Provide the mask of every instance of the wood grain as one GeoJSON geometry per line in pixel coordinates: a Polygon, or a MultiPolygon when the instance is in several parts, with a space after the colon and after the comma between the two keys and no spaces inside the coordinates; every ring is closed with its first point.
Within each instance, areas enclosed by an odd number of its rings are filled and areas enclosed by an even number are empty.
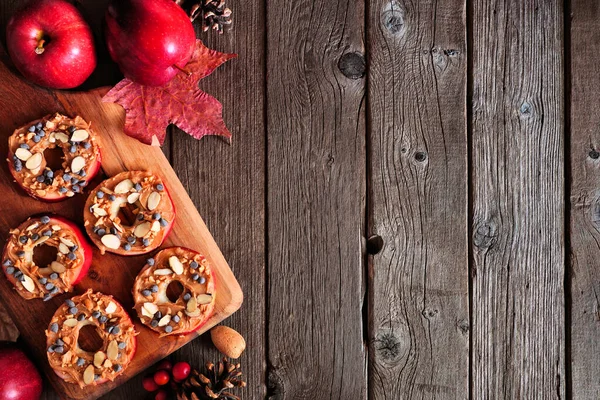
{"type": "Polygon", "coordinates": [[[600,45],[600,8],[597,3],[580,0],[571,3],[572,14],[570,43],[571,49],[570,153],[571,164],[570,213],[571,252],[569,270],[571,299],[570,310],[571,365],[572,399],[600,399],[600,261],[598,257],[600,250],[600,136],[598,130],[600,115],[597,111],[600,103],[600,77],[598,68],[600,45]]]}
{"type": "Polygon", "coordinates": [[[472,289],[472,351],[473,397],[482,399],[565,398],[565,325],[563,281],[564,277],[564,154],[563,11],[560,1],[526,2],[507,0],[493,2],[478,0],[473,2],[472,59],[473,75],[472,113],[473,268],[472,289]]]}
{"type": "Polygon", "coordinates": [[[268,332],[269,396],[274,399],[365,399],[367,390],[366,373],[367,365],[361,314],[365,289],[363,257],[361,247],[365,221],[365,183],[364,64],[362,35],[364,20],[363,2],[317,0],[301,2],[268,1],[267,39],[268,217],[268,332]]]}
{"type": "MultiPolygon", "coordinates": [[[[113,382],[98,386],[81,389],[77,385],[67,384],[56,376],[47,363],[44,330],[59,304],[68,296],[64,295],[46,303],[37,300],[25,301],[13,289],[6,279],[0,279],[1,298],[43,371],[61,396],[79,399],[94,399],[105,393],[190,341],[234,312],[241,306],[243,295],[238,283],[185,190],[159,148],[142,145],[123,134],[124,112],[120,106],[101,103],[100,99],[106,88],[83,93],[51,92],[27,84],[8,69],[6,55],[1,53],[0,75],[3,85],[0,89],[0,129],[8,135],[17,127],[46,114],[57,111],[80,116],[92,123],[101,143],[103,158],[102,169],[109,177],[124,170],[149,169],[163,177],[178,212],[174,227],[164,246],[180,245],[196,250],[205,255],[211,264],[219,284],[214,314],[198,332],[190,335],[160,339],[137,321],[135,329],[139,332],[137,353],[125,373],[113,382]]],[[[12,181],[6,163],[3,163],[0,184],[4,199],[0,205],[0,240],[5,241],[9,230],[32,214],[43,212],[57,212],[82,224],[81,210],[85,201],[85,196],[77,196],[67,201],[50,205],[30,199],[21,192],[12,181]]],[[[77,293],[84,291],[88,288],[115,296],[128,310],[134,303],[130,292],[136,275],[144,263],[145,256],[125,258],[114,255],[101,256],[95,248],[93,263],[87,277],[76,288],[77,293]]],[[[0,154],[7,154],[7,141],[0,141],[0,154]]]]}
{"type": "Polygon", "coordinates": [[[466,8],[463,0],[425,1],[416,2],[380,0],[372,5],[368,32],[370,56],[369,96],[370,138],[369,232],[382,238],[384,247],[372,260],[370,268],[370,394],[373,399],[443,398],[468,399],[469,335],[467,200],[466,91],[466,8]]]}
{"type": "MultiPolygon", "coordinates": [[[[231,4],[227,3],[234,11],[234,28],[223,35],[210,32],[198,35],[208,47],[224,52],[237,53],[238,57],[222,66],[209,77],[201,81],[200,88],[218,98],[223,104],[225,122],[233,134],[232,145],[217,137],[208,137],[198,141],[178,130],[174,133],[171,147],[172,165],[203,217],[244,289],[244,305],[226,323],[244,336],[248,347],[239,360],[248,387],[233,391],[244,399],[265,399],[266,356],[265,245],[265,137],[264,115],[265,67],[264,29],[256,29],[265,25],[265,13],[263,1],[238,0],[231,4]]],[[[218,360],[221,356],[207,338],[184,347],[175,359],[194,360],[199,366],[205,360],[218,360]]]]}

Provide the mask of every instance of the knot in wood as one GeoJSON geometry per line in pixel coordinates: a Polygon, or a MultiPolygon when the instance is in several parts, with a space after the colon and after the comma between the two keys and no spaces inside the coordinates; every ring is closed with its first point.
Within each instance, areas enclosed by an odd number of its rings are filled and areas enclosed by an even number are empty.
{"type": "Polygon", "coordinates": [[[430,319],[434,317],[438,314],[439,311],[437,309],[425,308],[422,312],[422,314],[425,318],[430,319]]]}
{"type": "Polygon", "coordinates": [[[497,238],[497,224],[492,220],[487,221],[483,221],[479,224],[475,226],[473,236],[473,243],[477,248],[482,249],[488,249],[493,247],[496,242],[497,238]]]}
{"type": "Polygon", "coordinates": [[[384,360],[389,362],[397,360],[403,356],[404,352],[403,346],[401,341],[393,332],[387,331],[379,334],[375,340],[374,347],[380,357],[384,360]]]}
{"type": "Polygon", "coordinates": [[[338,67],[344,76],[350,79],[356,80],[364,77],[366,70],[366,61],[364,55],[360,53],[356,52],[343,54],[338,63],[338,67]]]}
{"type": "Polygon", "coordinates": [[[394,35],[402,35],[405,31],[405,12],[403,8],[395,1],[391,1],[384,6],[383,11],[381,15],[381,24],[384,30],[394,35]]]}
{"type": "Polygon", "coordinates": [[[427,158],[427,153],[422,151],[419,151],[415,153],[415,160],[419,162],[424,162],[427,158]]]}
{"type": "Polygon", "coordinates": [[[267,398],[272,399],[279,399],[283,398],[284,392],[284,387],[283,380],[277,373],[272,366],[268,369],[267,388],[267,398]]]}
{"type": "Polygon", "coordinates": [[[371,235],[367,240],[367,253],[371,255],[375,255],[379,253],[382,249],[384,244],[383,239],[378,235],[371,235]]]}
{"type": "Polygon", "coordinates": [[[519,110],[520,113],[523,118],[530,118],[533,114],[533,107],[530,103],[526,102],[523,102],[519,110]]]}
{"type": "Polygon", "coordinates": [[[467,335],[468,335],[470,329],[469,322],[468,320],[464,319],[463,319],[459,321],[458,320],[457,327],[462,334],[466,336],[467,335]]]}
{"type": "Polygon", "coordinates": [[[90,278],[95,281],[97,281],[99,276],[97,272],[94,270],[90,270],[87,275],[90,278]]]}
{"type": "Polygon", "coordinates": [[[591,149],[589,153],[589,157],[595,160],[599,158],[600,158],[600,153],[594,149],[591,149]]]}

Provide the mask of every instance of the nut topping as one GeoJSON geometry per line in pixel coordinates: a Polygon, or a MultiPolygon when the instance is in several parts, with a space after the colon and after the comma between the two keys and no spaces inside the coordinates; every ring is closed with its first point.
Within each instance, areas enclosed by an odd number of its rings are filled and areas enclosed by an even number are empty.
{"type": "Polygon", "coordinates": [[[79,129],[74,132],[73,133],[70,140],[72,141],[70,142],[81,142],[89,138],[89,134],[86,130],[80,129],[79,129]]]}
{"type": "Polygon", "coordinates": [[[93,365],[89,365],[85,370],[83,376],[83,380],[86,385],[90,385],[94,380],[95,370],[94,372],[94,367],[93,365]]]}
{"type": "Polygon", "coordinates": [[[115,186],[114,193],[118,194],[122,194],[127,193],[132,189],[134,185],[131,179],[125,179],[115,186]]]}
{"type": "Polygon", "coordinates": [[[147,235],[150,230],[152,226],[150,222],[145,222],[143,223],[138,225],[134,230],[134,235],[139,238],[142,238],[147,235]]]}
{"type": "Polygon", "coordinates": [[[155,210],[158,205],[159,204],[161,199],[161,195],[157,192],[152,192],[149,196],[147,202],[147,209],[151,211],[155,210]]]}
{"type": "Polygon", "coordinates": [[[177,257],[178,256],[171,256],[169,259],[169,264],[172,270],[178,275],[182,274],[184,270],[183,264],[181,262],[177,257]]]}
{"type": "Polygon", "coordinates": [[[43,158],[41,153],[36,153],[27,159],[26,165],[25,165],[27,169],[31,170],[35,170],[40,167],[43,158]]]}
{"type": "Polygon", "coordinates": [[[115,303],[111,301],[108,305],[105,310],[106,313],[111,314],[115,312],[117,308],[117,307],[115,303]]]}
{"type": "Polygon", "coordinates": [[[110,234],[106,234],[101,238],[101,242],[108,248],[113,249],[118,249],[120,246],[120,240],[116,235],[110,234]]]}
{"type": "Polygon", "coordinates": [[[73,159],[73,160],[71,164],[71,170],[75,173],[77,173],[81,171],[85,166],[85,160],[82,156],[78,156],[73,159]]]}

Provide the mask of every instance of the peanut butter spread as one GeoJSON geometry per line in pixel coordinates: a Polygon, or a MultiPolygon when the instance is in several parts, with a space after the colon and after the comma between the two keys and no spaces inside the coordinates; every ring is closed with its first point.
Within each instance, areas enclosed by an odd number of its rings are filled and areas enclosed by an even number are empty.
{"type": "Polygon", "coordinates": [[[147,264],[137,276],[133,288],[134,306],[142,323],[154,330],[162,336],[188,333],[197,330],[212,314],[216,298],[214,277],[207,259],[199,253],[180,247],[173,247],[162,250],[153,258],[148,259],[147,264]],[[178,281],[183,287],[183,291],[176,301],[172,302],[167,295],[167,288],[172,281],[178,281]]]}
{"type": "Polygon", "coordinates": [[[9,140],[9,159],[10,169],[16,181],[32,196],[53,200],[73,196],[80,193],[99,168],[100,158],[100,148],[97,140],[89,124],[79,116],[72,119],[57,113],[53,117],[48,116],[30,123],[14,131],[9,140]],[[53,170],[48,166],[44,151],[48,149],[60,148],[63,152],[62,169],[53,170]]]}
{"type": "Polygon", "coordinates": [[[30,218],[17,228],[10,231],[10,235],[4,249],[2,265],[4,271],[9,280],[13,284],[20,295],[26,299],[42,298],[46,301],[59,294],[71,291],[73,282],[79,275],[85,260],[85,254],[80,239],[68,222],[62,218],[43,216],[39,218],[30,218]],[[56,259],[48,265],[37,265],[34,261],[34,249],[41,245],[46,245],[57,249],[56,259]]]}
{"type": "Polygon", "coordinates": [[[157,175],[143,171],[126,171],[104,181],[95,190],[91,192],[86,203],[84,214],[86,229],[93,242],[98,246],[103,254],[107,251],[128,255],[142,254],[147,253],[159,247],[170,230],[175,216],[175,210],[170,197],[162,181],[157,175]]]}
{"type": "Polygon", "coordinates": [[[97,385],[107,381],[111,381],[124,372],[136,352],[136,334],[133,323],[123,308],[113,297],[89,290],[85,293],[68,300],[56,311],[46,331],[47,343],[47,354],[50,365],[59,377],[67,382],[76,383],[81,387],[88,385],[97,385]],[[80,331],[85,325],[93,325],[103,342],[102,347],[95,352],[89,352],[82,349],[78,342],[80,331]]]}

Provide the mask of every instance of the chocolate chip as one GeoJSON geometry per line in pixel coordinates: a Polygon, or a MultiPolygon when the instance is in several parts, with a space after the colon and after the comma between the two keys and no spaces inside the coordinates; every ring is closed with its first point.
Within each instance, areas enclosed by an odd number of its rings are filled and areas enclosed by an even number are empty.
{"type": "Polygon", "coordinates": [[[25,252],[23,251],[19,251],[16,253],[19,258],[23,258],[25,256],[25,252]]]}
{"type": "Polygon", "coordinates": [[[77,129],[75,126],[70,126],[68,129],[69,133],[73,134],[77,129]]]}
{"type": "Polygon", "coordinates": [[[153,293],[157,293],[159,288],[158,287],[157,285],[153,285],[151,288],[151,290],[153,293]]]}
{"type": "Polygon", "coordinates": [[[188,301],[191,297],[191,294],[190,293],[186,293],[183,297],[184,301],[188,301]]]}
{"type": "Polygon", "coordinates": [[[64,351],[64,347],[62,346],[57,346],[54,348],[54,352],[59,353],[57,354],[62,354],[64,351]]]}
{"type": "Polygon", "coordinates": [[[160,220],[161,218],[161,214],[159,213],[154,213],[152,216],[153,219],[156,220],[160,220]]]}
{"type": "Polygon", "coordinates": [[[80,186],[76,185],[72,186],[72,188],[73,192],[78,193],[79,193],[81,189],[80,186]]]}
{"type": "Polygon", "coordinates": [[[43,224],[46,224],[50,222],[50,217],[46,216],[42,216],[40,220],[43,224]]]}
{"type": "Polygon", "coordinates": [[[142,241],[143,245],[147,247],[148,246],[150,245],[150,240],[148,238],[144,238],[142,241]]]}
{"type": "Polygon", "coordinates": [[[52,272],[49,276],[50,279],[54,280],[58,279],[58,275],[55,271],[53,274],[52,272]]]}
{"type": "Polygon", "coordinates": [[[109,334],[112,334],[115,327],[114,326],[110,326],[106,329],[109,334]]]}
{"type": "Polygon", "coordinates": [[[42,284],[43,285],[45,285],[47,283],[47,279],[48,278],[42,277],[38,279],[38,282],[42,284]]]}
{"type": "Polygon", "coordinates": [[[138,183],[137,182],[134,186],[134,188],[136,191],[140,191],[142,190],[142,186],[138,183]]]}
{"type": "Polygon", "coordinates": [[[45,173],[47,177],[52,178],[54,177],[54,172],[51,170],[47,170],[46,173],[45,173]]]}
{"type": "Polygon", "coordinates": [[[146,289],[143,289],[145,290],[141,290],[143,291],[141,292],[143,296],[148,297],[151,295],[151,291],[146,289]]]}
{"type": "Polygon", "coordinates": [[[116,364],[112,366],[114,367],[112,368],[116,371],[114,372],[120,372],[122,369],[121,365],[117,364],[116,364]]]}
{"type": "Polygon", "coordinates": [[[69,313],[74,315],[75,314],[78,312],[78,308],[76,307],[73,307],[69,308],[69,313]]]}
{"type": "Polygon", "coordinates": [[[100,236],[104,236],[106,234],[106,230],[102,228],[99,228],[97,232],[98,235],[100,236]]]}
{"type": "Polygon", "coordinates": [[[191,276],[194,281],[196,281],[201,277],[197,274],[194,274],[191,276]]]}
{"type": "Polygon", "coordinates": [[[51,237],[52,235],[52,230],[47,230],[43,232],[42,235],[44,236],[51,237]]]}
{"type": "Polygon", "coordinates": [[[195,261],[191,261],[190,263],[190,267],[195,270],[196,269],[199,267],[198,263],[195,261]]]}
{"type": "Polygon", "coordinates": [[[163,227],[166,227],[168,225],[168,221],[162,218],[161,218],[159,222],[161,223],[159,224],[163,227]]]}
{"type": "Polygon", "coordinates": [[[154,318],[158,320],[160,320],[161,319],[163,315],[162,312],[158,311],[154,314],[154,318]]]}
{"type": "Polygon", "coordinates": [[[91,147],[91,143],[87,142],[83,142],[82,144],[84,148],[85,149],[89,149],[91,147]]]}
{"type": "Polygon", "coordinates": [[[71,145],[73,146],[70,146],[69,151],[70,153],[74,153],[78,150],[77,149],[75,145],[71,145]]]}
{"type": "Polygon", "coordinates": [[[114,201],[116,200],[116,196],[112,195],[109,195],[109,199],[110,201],[114,201]]]}
{"type": "Polygon", "coordinates": [[[48,293],[43,296],[43,301],[46,302],[53,298],[52,294],[51,294],[48,293]]]}
{"type": "Polygon", "coordinates": [[[36,128],[35,125],[33,125],[29,127],[28,130],[28,131],[32,133],[35,132],[36,128]]]}
{"type": "Polygon", "coordinates": [[[70,299],[66,299],[68,300],[65,300],[65,304],[70,307],[75,307],[75,303],[70,299]]]}
{"type": "Polygon", "coordinates": [[[156,184],[156,189],[159,191],[163,191],[164,189],[164,188],[163,184],[158,184],[157,186],[156,184]]]}
{"type": "Polygon", "coordinates": [[[100,199],[102,199],[104,197],[104,193],[103,191],[99,191],[96,193],[96,197],[100,199]]]}
{"type": "Polygon", "coordinates": [[[49,347],[48,346],[47,352],[50,353],[54,353],[54,347],[53,345],[49,347]]]}
{"type": "Polygon", "coordinates": [[[86,316],[83,314],[79,314],[77,318],[78,321],[82,321],[86,319],[86,316]]]}
{"type": "Polygon", "coordinates": [[[67,256],[69,260],[74,260],[78,257],[74,254],[76,253],[70,252],[69,252],[67,256]]]}
{"type": "Polygon", "coordinates": [[[115,227],[111,227],[110,229],[110,233],[114,235],[117,235],[118,233],[117,229],[115,227]]]}
{"type": "Polygon", "coordinates": [[[180,317],[178,315],[174,315],[172,318],[172,321],[176,323],[178,323],[180,321],[180,317]]]}
{"type": "Polygon", "coordinates": [[[63,194],[67,192],[68,191],[65,187],[60,187],[58,190],[60,191],[58,192],[63,194]]]}
{"type": "Polygon", "coordinates": [[[158,325],[158,321],[156,320],[152,320],[151,322],[151,326],[153,327],[157,327],[158,325]]]}
{"type": "Polygon", "coordinates": [[[32,139],[34,143],[39,143],[41,141],[41,137],[38,135],[34,135],[32,139]]]}
{"type": "Polygon", "coordinates": [[[124,250],[126,251],[130,251],[132,247],[131,246],[129,243],[125,243],[123,246],[124,250]]]}
{"type": "Polygon", "coordinates": [[[15,271],[15,268],[11,266],[12,267],[8,267],[6,268],[6,272],[8,275],[12,275],[15,271]]]}
{"type": "Polygon", "coordinates": [[[147,258],[147,264],[150,266],[154,266],[155,264],[155,260],[153,258],[149,258],[148,260],[147,258]]]}
{"type": "Polygon", "coordinates": [[[98,319],[101,315],[102,314],[98,311],[94,311],[92,314],[92,317],[96,319],[98,319]]]}
{"type": "Polygon", "coordinates": [[[57,333],[59,328],[59,327],[57,323],[52,323],[50,326],[50,331],[54,333],[57,333]]]}
{"type": "Polygon", "coordinates": [[[45,177],[42,175],[40,175],[36,177],[36,181],[39,183],[43,183],[45,181],[45,177]]]}
{"type": "Polygon", "coordinates": [[[119,342],[118,344],[118,348],[121,349],[125,349],[126,347],[126,343],[124,342],[119,342]]]}
{"type": "Polygon", "coordinates": [[[112,334],[117,335],[120,333],[120,328],[118,326],[114,326],[113,331],[112,329],[112,334]]]}
{"type": "Polygon", "coordinates": [[[204,284],[206,281],[207,280],[203,277],[201,277],[198,282],[201,284],[204,284]]]}
{"type": "Polygon", "coordinates": [[[85,365],[85,360],[82,358],[78,358],[77,362],[77,366],[81,367],[81,366],[85,365]]]}
{"type": "Polygon", "coordinates": [[[56,346],[62,346],[64,345],[64,341],[60,338],[58,338],[55,343],[56,346]]]}
{"type": "Polygon", "coordinates": [[[167,333],[171,333],[173,329],[172,327],[167,325],[165,328],[165,332],[167,333]]]}
{"type": "Polygon", "coordinates": [[[133,245],[134,244],[136,243],[136,238],[133,236],[129,236],[127,239],[128,242],[133,245]]]}
{"type": "Polygon", "coordinates": [[[29,145],[25,143],[23,143],[19,145],[19,148],[22,148],[28,150],[30,149],[29,145]]]}
{"type": "Polygon", "coordinates": [[[11,266],[13,264],[11,260],[9,259],[8,259],[4,261],[3,266],[8,267],[6,266],[11,266]]]}
{"type": "Polygon", "coordinates": [[[103,315],[104,316],[99,317],[99,322],[104,324],[105,323],[109,320],[108,319],[107,317],[103,315]]]}

